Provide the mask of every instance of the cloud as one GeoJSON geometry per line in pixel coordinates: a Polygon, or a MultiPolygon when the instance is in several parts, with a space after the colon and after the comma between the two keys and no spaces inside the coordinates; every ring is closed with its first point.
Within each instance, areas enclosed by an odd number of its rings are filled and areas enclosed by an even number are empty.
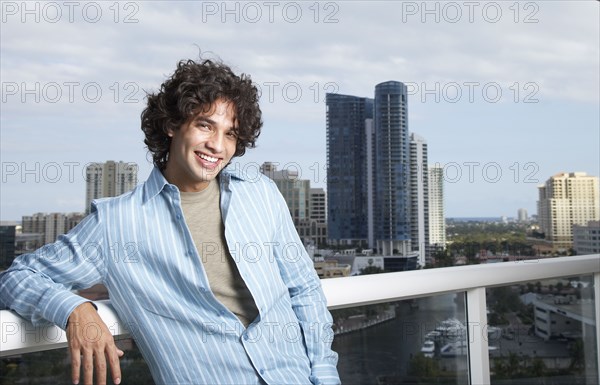
{"type": "MultiPolygon", "coordinates": [[[[263,88],[262,107],[265,113],[265,129],[252,159],[277,161],[287,157],[301,160],[308,165],[314,159],[325,160],[325,91],[372,97],[375,84],[389,80],[411,82],[431,88],[457,82],[466,96],[465,82],[479,82],[474,101],[449,102],[446,95],[437,95],[439,100],[416,93],[409,99],[409,126],[430,142],[430,158],[449,162],[454,154],[485,154],[493,143],[498,158],[522,136],[529,147],[526,157],[548,165],[550,176],[561,163],[598,174],[597,151],[589,143],[597,143],[600,52],[598,9],[596,2],[476,2],[471,21],[465,2],[418,2],[368,1],[279,3],[270,10],[265,2],[254,2],[262,14],[256,22],[256,7],[243,2],[218,2],[146,2],[97,2],[103,14],[96,23],[81,14],[83,5],[76,9],[71,23],[64,8],[61,20],[52,24],[41,13],[39,23],[30,15],[23,24],[21,14],[4,13],[0,38],[0,72],[4,89],[0,125],[2,161],[50,161],[74,158],[82,161],[111,159],[146,162],[139,127],[139,114],[143,108],[145,91],[154,91],[173,70],[179,59],[219,56],[237,71],[248,73],[263,88]],[[549,155],[544,149],[561,147],[560,135],[566,130],[583,142],[579,148],[564,148],[549,155]],[[503,99],[493,103],[482,99],[481,86],[493,82],[500,84],[503,99]],[[52,83],[59,84],[63,98],[53,103],[52,83]],[[68,82],[78,82],[73,101],[68,100],[68,82]],[[39,95],[24,94],[22,86],[33,87],[39,82],[39,95]],[[94,82],[102,89],[102,98],[93,100],[94,82]],[[577,164],[581,151],[595,155],[577,164]],[[537,103],[525,104],[523,98],[533,93],[537,103]],[[494,22],[496,5],[501,8],[501,16],[494,22]],[[89,84],[88,95],[81,92],[89,84]],[[455,21],[457,8],[462,15],[455,21]]],[[[18,183],[2,194],[2,215],[13,219],[28,213],[10,209],[20,198],[18,183]]],[[[491,210],[483,205],[467,207],[449,195],[450,213],[466,210],[491,210]]],[[[61,203],[56,196],[47,196],[47,207],[61,203]]],[[[516,157],[513,152],[501,159],[508,165],[516,157]]],[[[501,190],[495,200],[499,206],[504,205],[501,190]]],[[[455,194],[468,195],[467,186],[455,194]]],[[[50,3],[33,2],[42,9],[50,3]]]]}

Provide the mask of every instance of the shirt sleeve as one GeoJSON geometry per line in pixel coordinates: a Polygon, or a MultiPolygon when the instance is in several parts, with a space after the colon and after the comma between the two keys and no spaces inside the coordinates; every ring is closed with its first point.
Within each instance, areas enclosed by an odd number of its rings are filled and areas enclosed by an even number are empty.
{"type": "Polygon", "coordinates": [[[279,265],[281,274],[290,294],[293,309],[298,319],[303,332],[308,355],[311,365],[311,382],[316,385],[332,385],[341,384],[336,366],[339,356],[330,348],[333,340],[332,320],[321,285],[320,280],[296,230],[284,199],[275,186],[275,206],[279,213],[279,226],[274,254],[279,265]]]}
{"type": "Polygon", "coordinates": [[[89,301],[72,292],[72,290],[87,288],[104,281],[105,270],[103,250],[103,231],[100,226],[98,212],[94,211],[67,234],[59,236],[55,242],[44,246],[33,253],[21,255],[14,260],[10,268],[0,274],[0,309],[10,309],[31,322],[37,327],[51,322],[65,329],[69,315],[78,305],[89,301]]]}

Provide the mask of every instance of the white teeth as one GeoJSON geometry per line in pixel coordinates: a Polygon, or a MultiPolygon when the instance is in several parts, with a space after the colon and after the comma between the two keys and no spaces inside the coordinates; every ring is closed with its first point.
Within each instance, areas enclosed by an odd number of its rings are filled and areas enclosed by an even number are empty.
{"type": "Polygon", "coordinates": [[[218,158],[212,157],[209,156],[201,153],[198,153],[199,157],[213,163],[217,162],[218,158]]]}

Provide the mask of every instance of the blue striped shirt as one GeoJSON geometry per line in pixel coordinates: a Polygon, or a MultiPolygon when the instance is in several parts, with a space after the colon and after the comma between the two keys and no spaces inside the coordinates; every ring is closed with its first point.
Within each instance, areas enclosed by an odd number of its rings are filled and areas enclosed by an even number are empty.
{"type": "Polygon", "coordinates": [[[254,299],[260,315],[246,328],[212,293],[199,255],[184,219],[177,187],[168,183],[156,167],[147,180],[130,192],[115,198],[94,201],[92,213],[70,232],[33,253],[17,257],[10,269],[0,275],[0,307],[12,309],[37,325],[50,321],[65,329],[71,311],[86,300],[71,291],[102,283],[108,288],[112,305],[133,336],[150,368],[155,381],[160,384],[340,384],[336,368],[337,354],[331,350],[332,322],[318,277],[293,225],[286,203],[274,183],[263,175],[244,175],[231,165],[220,173],[221,208],[227,245],[239,271],[254,299]]]}

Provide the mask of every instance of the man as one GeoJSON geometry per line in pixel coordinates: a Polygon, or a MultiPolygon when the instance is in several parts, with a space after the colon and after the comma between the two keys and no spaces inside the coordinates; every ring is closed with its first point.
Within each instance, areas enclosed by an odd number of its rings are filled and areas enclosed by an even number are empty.
{"type": "Polygon", "coordinates": [[[12,309],[35,324],[50,321],[66,329],[71,357],[73,382],[77,384],[83,371],[83,383],[105,384],[107,366],[115,384],[121,383],[119,357],[123,355],[91,303],[69,291],[102,283],[107,286],[115,310],[129,328],[151,370],[157,384],[340,384],[336,368],[337,354],[331,350],[332,335],[331,320],[319,280],[295,230],[285,202],[272,181],[262,175],[244,175],[229,164],[233,157],[243,155],[247,147],[253,147],[262,127],[257,89],[246,75],[237,76],[224,64],[207,60],[180,62],[175,72],[149,100],[141,118],[146,143],[156,165],[147,181],[130,192],[119,197],[94,201],[90,215],[68,234],[32,254],[21,256],[0,277],[0,307],[12,309]],[[91,324],[101,329],[100,338],[85,338],[91,324]]]}

